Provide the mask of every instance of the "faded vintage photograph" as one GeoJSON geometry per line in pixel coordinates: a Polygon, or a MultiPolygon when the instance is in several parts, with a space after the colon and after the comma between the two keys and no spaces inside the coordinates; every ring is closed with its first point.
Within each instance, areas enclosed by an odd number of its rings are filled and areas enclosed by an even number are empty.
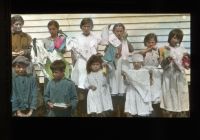
{"type": "Polygon", "coordinates": [[[20,14],[11,14],[11,34],[12,56],[12,93],[10,101],[12,105],[12,116],[15,117],[131,117],[154,118],[190,118],[190,63],[191,41],[191,18],[189,13],[166,13],[136,14],[132,13],[126,14],[115,13],[99,14],[64,14],[20,14]]]}

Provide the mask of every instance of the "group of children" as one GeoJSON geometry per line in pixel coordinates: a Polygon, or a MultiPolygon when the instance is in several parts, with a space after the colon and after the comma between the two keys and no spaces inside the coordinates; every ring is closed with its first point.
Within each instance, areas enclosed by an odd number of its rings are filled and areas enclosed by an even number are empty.
{"type": "MultiPolygon", "coordinates": [[[[52,78],[46,83],[43,96],[45,103],[48,117],[83,117],[87,116],[96,117],[131,117],[136,116],[145,117],[149,116],[158,117],[188,117],[189,107],[189,96],[188,85],[185,76],[184,69],[190,68],[189,59],[190,57],[186,50],[180,45],[183,38],[183,32],[179,29],[174,29],[169,33],[168,42],[168,46],[158,48],[156,45],[157,41],[157,36],[153,33],[147,34],[144,39],[144,44],[147,48],[142,51],[134,51],[133,47],[127,39],[128,35],[123,24],[119,23],[114,25],[112,34],[105,33],[100,40],[90,32],[93,27],[93,21],[89,18],[85,18],[81,21],[80,27],[83,33],[77,37],[77,40],[73,38],[66,40],[66,50],[70,50],[73,52],[74,66],[72,70],[71,79],[66,78],[66,62],[61,59],[52,61],[49,67],[52,73],[52,78]],[[97,53],[98,48],[98,44],[101,44],[106,45],[105,53],[103,56],[97,53]],[[164,115],[160,115],[158,111],[162,110],[164,115]],[[160,65],[163,69],[159,68],[160,65]]],[[[34,112],[37,108],[37,86],[35,78],[26,72],[29,62],[25,56],[18,56],[13,61],[15,73],[12,79],[13,83],[12,94],[12,110],[14,116],[25,117],[34,116],[34,112]]],[[[108,32],[110,25],[106,27],[108,32]]]]}

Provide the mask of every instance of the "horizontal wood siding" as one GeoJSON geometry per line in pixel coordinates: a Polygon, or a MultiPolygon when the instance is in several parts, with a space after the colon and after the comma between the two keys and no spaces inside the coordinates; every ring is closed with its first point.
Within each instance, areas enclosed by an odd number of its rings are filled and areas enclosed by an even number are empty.
{"type": "MultiPolygon", "coordinates": [[[[75,36],[81,32],[80,25],[81,19],[85,17],[92,17],[94,24],[93,32],[100,35],[101,31],[103,27],[108,24],[112,24],[111,29],[110,27],[110,32],[112,32],[113,24],[118,23],[123,23],[126,29],[129,36],[128,39],[133,45],[135,49],[143,49],[144,47],[143,41],[146,34],[151,33],[155,33],[158,38],[158,42],[156,46],[161,47],[167,44],[168,35],[171,30],[175,28],[179,28],[183,30],[184,34],[182,45],[187,49],[190,54],[190,45],[191,41],[190,34],[190,14],[184,13],[186,14],[127,14],[114,14],[108,13],[110,14],[19,14],[24,18],[25,22],[23,29],[23,31],[28,33],[34,38],[41,39],[49,36],[50,35],[48,31],[47,25],[49,21],[53,19],[58,21],[60,25],[60,29],[69,36],[75,36]]],[[[71,63],[71,55],[68,51],[65,55],[67,60],[71,63]]],[[[99,46],[99,52],[103,54],[105,46],[99,46]]]]}

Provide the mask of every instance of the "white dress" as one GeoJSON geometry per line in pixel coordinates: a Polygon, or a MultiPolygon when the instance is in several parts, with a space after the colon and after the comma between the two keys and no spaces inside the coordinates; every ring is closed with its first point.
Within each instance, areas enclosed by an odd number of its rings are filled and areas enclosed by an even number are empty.
{"type": "Polygon", "coordinates": [[[87,97],[87,112],[88,114],[95,113],[102,113],[103,111],[112,110],[113,110],[113,108],[110,91],[109,90],[109,85],[107,83],[106,78],[103,74],[102,70],[101,70],[97,72],[91,72],[91,73],[87,75],[87,77],[85,81],[85,88],[87,88],[91,85],[93,85],[97,88],[94,92],[92,89],[89,89],[87,97]]]}
{"type": "Polygon", "coordinates": [[[146,55],[144,59],[144,65],[146,66],[143,66],[147,69],[152,71],[153,80],[153,84],[150,86],[151,92],[152,103],[155,104],[160,103],[160,97],[162,93],[161,83],[162,75],[162,69],[160,69],[158,68],[159,64],[159,56],[158,49],[157,49],[146,53],[146,55]]]}
{"type": "Polygon", "coordinates": [[[175,62],[174,63],[172,62],[165,67],[163,71],[162,91],[161,102],[160,107],[168,111],[178,112],[185,111],[189,111],[189,94],[187,81],[185,76],[185,72],[183,67],[181,63],[182,61],[183,53],[187,53],[187,51],[185,48],[181,47],[176,48],[172,47],[169,46],[170,50],[170,51],[169,55],[174,58],[175,62]]]}
{"type": "Polygon", "coordinates": [[[74,81],[76,85],[80,88],[84,89],[84,83],[87,75],[86,68],[87,61],[92,55],[97,53],[98,44],[100,43],[100,39],[91,32],[90,35],[86,36],[82,34],[81,34],[74,39],[75,44],[74,42],[73,46],[69,46],[67,43],[66,46],[68,51],[72,49],[76,54],[77,58],[75,65],[72,70],[71,77],[72,81],[74,81]]]}
{"type": "Polygon", "coordinates": [[[129,85],[127,87],[126,97],[125,106],[125,112],[127,112],[133,115],[145,116],[151,114],[151,113],[153,110],[151,102],[150,82],[150,78],[149,71],[145,69],[142,68],[138,70],[126,70],[124,71],[127,75],[129,85]]]}
{"type": "Polygon", "coordinates": [[[121,46],[122,48],[121,55],[122,55],[119,59],[115,59],[115,65],[117,66],[113,66],[111,73],[109,75],[109,81],[111,89],[111,94],[115,95],[119,93],[122,94],[126,93],[125,92],[126,86],[124,83],[123,76],[121,74],[122,71],[121,71],[124,64],[124,60],[126,60],[129,54],[128,45],[128,44],[127,40],[123,40],[121,41],[113,34],[112,33],[109,37],[109,41],[110,45],[115,46],[113,47],[117,47],[116,48],[121,46]]]}

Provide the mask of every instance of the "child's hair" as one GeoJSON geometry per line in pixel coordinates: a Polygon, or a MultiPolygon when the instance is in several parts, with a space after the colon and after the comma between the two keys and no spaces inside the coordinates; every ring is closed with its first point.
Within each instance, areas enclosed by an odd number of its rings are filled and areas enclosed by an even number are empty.
{"type": "Polygon", "coordinates": [[[91,66],[92,64],[97,62],[100,63],[100,66],[102,70],[102,65],[103,61],[100,55],[92,55],[87,62],[87,66],[86,67],[88,75],[92,70],[91,71],[91,66]]]}
{"type": "Polygon", "coordinates": [[[150,39],[154,39],[154,40],[157,44],[157,38],[156,34],[152,33],[150,33],[146,35],[144,39],[144,45],[146,46],[148,44],[146,44],[150,39]]]}
{"type": "Polygon", "coordinates": [[[82,26],[86,24],[90,24],[91,25],[91,29],[93,29],[93,20],[90,18],[83,18],[80,24],[80,28],[82,29],[82,26]]]}
{"type": "Polygon", "coordinates": [[[113,27],[113,33],[117,27],[122,27],[125,31],[125,26],[121,23],[116,23],[113,27]]]}
{"type": "Polygon", "coordinates": [[[24,22],[24,18],[23,20],[22,16],[18,15],[16,15],[12,17],[11,20],[11,25],[13,25],[16,21],[20,21],[22,24],[23,26],[24,22]]]}
{"type": "Polygon", "coordinates": [[[59,29],[59,24],[56,20],[53,20],[49,21],[49,22],[47,26],[48,28],[53,25],[58,29],[59,29]]]}
{"type": "Polygon", "coordinates": [[[52,71],[53,72],[57,70],[63,72],[65,71],[66,65],[64,61],[62,60],[55,60],[50,66],[50,68],[52,71]]]}
{"type": "Polygon", "coordinates": [[[184,35],[182,30],[180,29],[174,29],[172,30],[171,30],[168,36],[168,43],[170,43],[171,39],[175,36],[180,40],[180,44],[181,43],[184,35]]]}

